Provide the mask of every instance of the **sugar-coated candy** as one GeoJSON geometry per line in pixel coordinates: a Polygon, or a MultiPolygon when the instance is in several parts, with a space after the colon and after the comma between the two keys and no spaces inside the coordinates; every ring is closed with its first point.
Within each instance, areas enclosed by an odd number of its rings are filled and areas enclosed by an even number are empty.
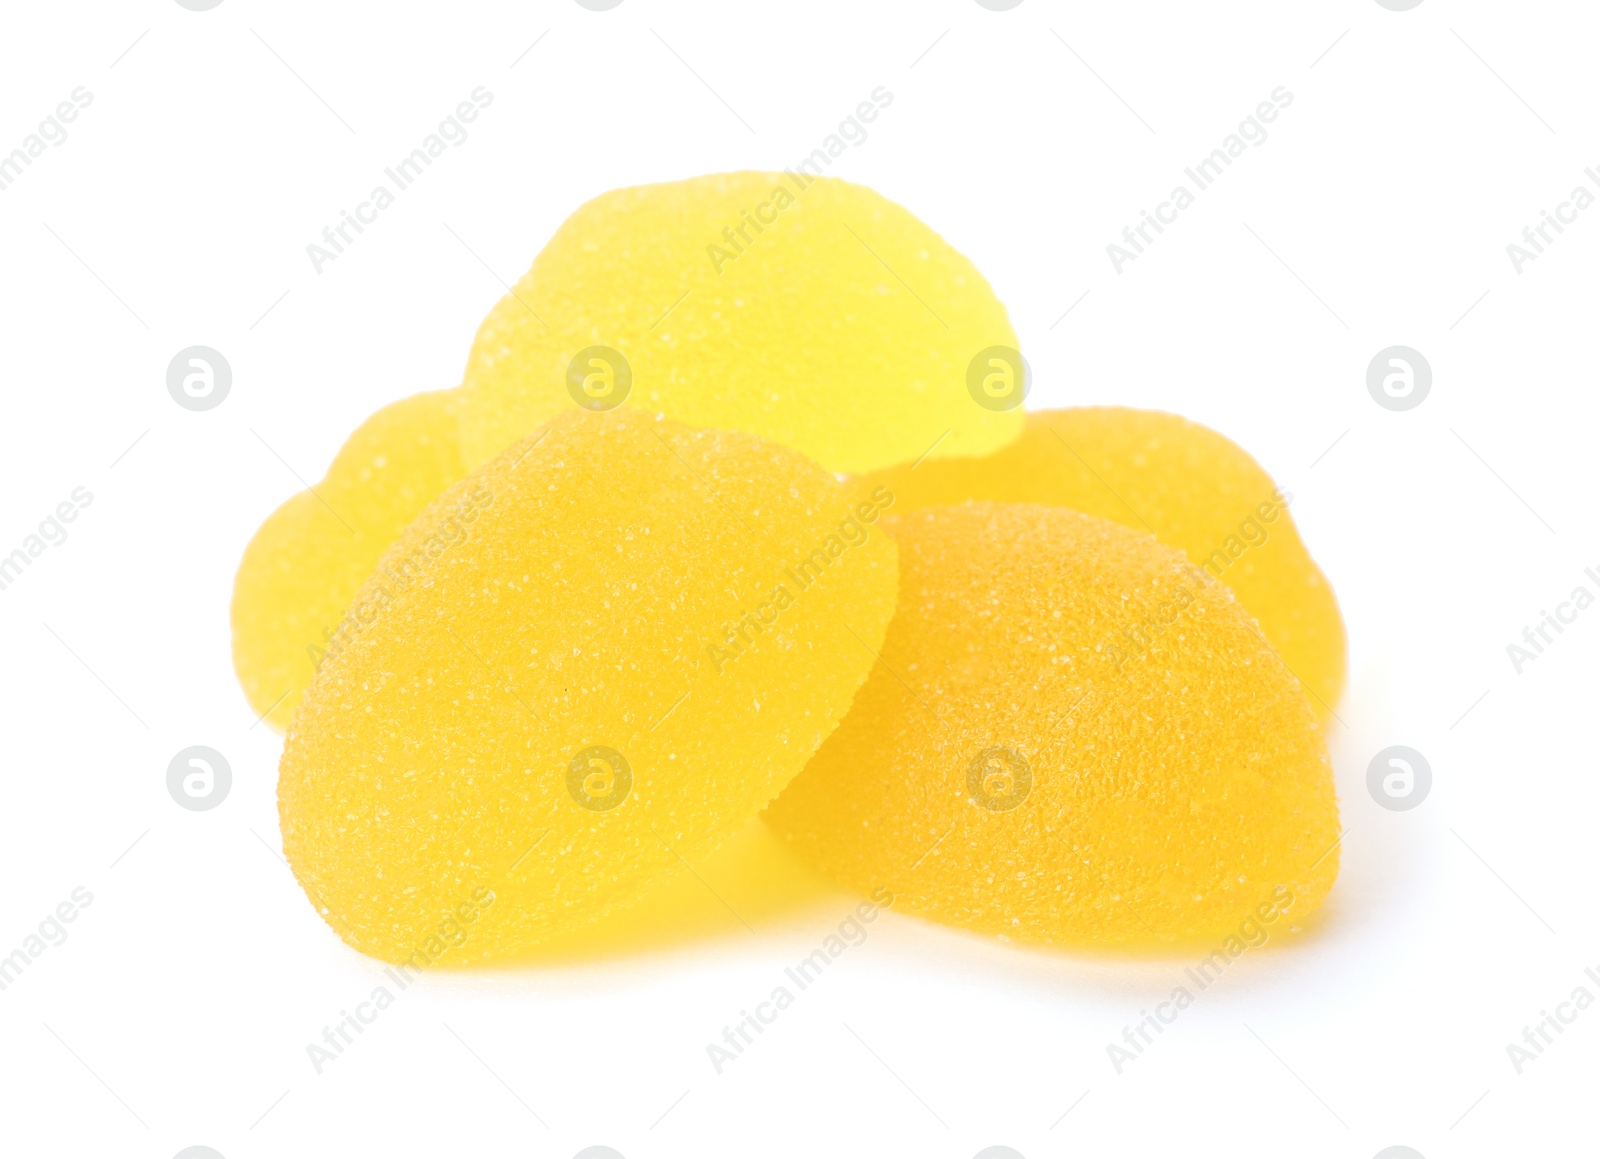
{"type": "Polygon", "coordinates": [[[1068,507],[1149,532],[1231,588],[1306,690],[1320,717],[1327,720],[1337,704],[1346,673],[1346,635],[1334,592],[1302,542],[1289,512],[1290,497],[1239,445],[1203,426],[1171,413],[1118,407],[1084,407],[1029,413],[1024,435],[1003,450],[981,458],[935,460],[865,478],[866,489],[886,484],[900,496],[903,510],[975,500],[1041,503],[1068,507]]]}
{"type": "Polygon", "coordinates": [[[374,614],[318,671],[289,730],[280,767],[279,800],[284,853],[315,906],[350,945],[379,958],[422,965],[504,958],[579,928],[692,866],[755,816],[801,768],[842,717],[872,664],[895,603],[896,546],[876,525],[893,495],[859,498],[800,454],[744,433],[695,429],[624,407],[601,415],[573,408],[450,488],[403,532],[353,601],[374,614]]]}
{"type": "Polygon", "coordinates": [[[464,375],[463,446],[469,463],[480,463],[551,417],[575,407],[598,410],[625,404],[698,426],[746,431],[799,450],[832,472],[862,472],[930,456],[977,455],[999,448],[1019,434],[1026,374],[1005,309],[972,263],[904,208],[861,185],[798,173],[737,172],[610,191],[584,204],[566,220],[515,287],[491,310],[476,336],[464,375]]]}
{"type": "Polygon", "coordinates": [[[1297,926],[1319,906],[1337,874],[1339,822],[1323,732],[1306,699],[1229,590],[1145,533],[1063,508],[1025,504],[971,503],[908,513],[884,521],[900,545],[900,598],[877,664],[843,722],[765,816],[812,865],[865,895],[887,887],[900,909],[950,924],[1026,941],[1084,945],[1184,943],[1237,936],[1240,928],[1297,926]]]}
{"type": "Polygon", "coordinates": [[[235,671],[252,708],[280,732],[286,728],[313,674],[329,650],[337,650],[372,610],[350,607],[354,596],[400,531],[450,484],[465,474],[456,423],[457,391],[421,393],[386,406],[368,418],[345,442],[323,480],[313,490],[298,492],[269,516],[247,546],[235,579],[231,613],[235,671]]]}

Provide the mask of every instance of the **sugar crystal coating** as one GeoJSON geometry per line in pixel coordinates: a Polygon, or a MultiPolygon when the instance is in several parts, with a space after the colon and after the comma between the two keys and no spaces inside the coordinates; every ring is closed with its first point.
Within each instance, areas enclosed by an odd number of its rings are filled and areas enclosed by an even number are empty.
{"type": "Polygon", "coordinates": [[[973,264],[905,209],[863,186],[800,174],[741,172],[613,190],[583,205],[561,226],[518,285],[490,311],[473,344],[464,377],[463,446],[470,464],[481,462],[554,415],[581,405],[601,409],[619,401],[695,425],[746,431],[799,450],[832,472],[869,471],[923,456],[974,455],[997,449],[1021,432],[1021,411],[988,409],[969,392],[969,369],[981,353],[1019,345],[1004,308],[973,264]]]}
{"type": "Polygon", "coordinates": [[[284,730],[322,658],[358,629],[358,616],[347,615],[354,596],[399,532],[448,485],[465,474],[456,422],[457,391],[421,393],[386,406],[368,418],[348,439],[315,490],[296,493],[265,520],[246,548],[235,581],[231,611],[235,671],[253,709],[278,730],[284,730]]]}
{"type": "Polygon", "coordinates": [[[896,546],[874,525],[893,496],[859,500],[803,456],[745,434],[695,429],[624,408],[603,415],[571,410],[449,489],[402,533],[355,601],[376,608],[372,620],[322,665],[290,727],[280,768],[279,805],[285,855],[314,904],[348,943],[382,959],[430,964],[502,958],[584,925],[696,862],[758,813],[799,770],[842,717],[871,666],[896,599],[896,546]]]}
{"type": "Polygon", "coordinates": [[[1291,672],[1300,679],[1320,717],[1328,719],[1339,699],[1347,668],[1345,630],[1332,588],[1303,545],[1288,509],[1291,499],[1243,449],[1211,429],[1173,414],[1119,407],[1084,407],[1029,413],[1022,438],[986,458],[932,461],[866,478],[866,486],[888,485],[900,496],[904,510],[959,503],[967,499],[1038,503],[1065,506],[1149,532],[1232,589],[1291,672]]]}
{"type": "Polygon", "coordinates": [[[887,886],[902,909],[950,924],[1031,941],[1088,944],[1172,943],[1235,936],[1245,921],[1297,923],[1319,906],[1337,874],[1339,826],[1330,767],[1319,723],[1293,680],[1227,589],[1146,534],[1062,508],[1023,504],[972,503],[913,512],[884,521],[900,545],[900,596],[878,663],[841,726],[767,812],[768,821],[823,873],[866,894],[887,886]]]}

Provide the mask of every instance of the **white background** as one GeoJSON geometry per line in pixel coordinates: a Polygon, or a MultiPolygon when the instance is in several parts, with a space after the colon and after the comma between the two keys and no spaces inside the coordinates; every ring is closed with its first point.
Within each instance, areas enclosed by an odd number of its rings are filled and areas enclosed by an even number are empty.
{"type": "Polygon", "coordinates": [[[1519,1076],[1505,1048],[1600,966],[1595,882],[1597,609],[1518,676],[1505,648],[1600,563],[1594,499],[1596,207],[1518,275],[1505,248],[1600,165],[1591,5],[1428,1],[1405,13],[1373,3],[1096,5],[1033,0],[998,14],[967,0],[678,3],[632,0],[599,14],[567,0],[441,4],[229,1],[200,14],[163,0],[94,3],[8,5],[0,22],[0,150],[10,151],[79,84],[94,103],[0,198],[4,353],[0,549],[8,553],[78,485],[95,501],[0,599],[5,802],[0,810],[0,955],[14,950],[77,885],[95,901],[0,998],[0,1152],[167,1157],[201,1143],[230,1158],[371,1155],[567,1156],[602,1142],[629,1156],[970,1155],[999,1143],[1028,1155],[1370,1156],[1396,1143],[1439,1157],[1591,1153],[1600,1009],[1591,1009],[1519,1076]],[[387,400],[456,383],[476,323],[578,203],[618,185],[799,161],[879,84],[895,101],[833,171],[900,200],[970,255],[1009,306],[1044,406],[1113,402],[1178,410],[1240,441],[1293,493],[1300,529],[1337,590],[1350,631],[1351,683],[1331,732],[1345,827],[1342,876],[1313,935],[1248,954],[1139,1060],[1116,1075],[1105,1046],[1178,983],[1187,961],[1111,958],[1006,947],[891,913],[721,1076],[704,1048],[849,912],[846,894],[650,951],[495,974],[430,973],[320,1076],[304,1048],[382,979],[322,924],[277,856],[276,739],[248,708],[231,675],[227,601],[242,546],[269,510],[320,473],[349,430],[387,400]],[[334,263],[315,273],[304,249],[479,84],[495,97],[470,132],[334,263]],[[1255,147],[1121,275],[1104,249],[1280,84],[1295,100],[1255,147]],[[1433,766],[1433,793],[1411,813],[1380,810],[1364,788],[1368,760],[1391,743],[1418,748],[1433,766]],[[217,347],[233,366],[233,393],[210,413],[180,410],[164,388],[168,360],[193,343],[217,347]],[[1380,409],[1365,390],[1368,360],[1396,342],[1422,350],[1435,372],[1431,396],[1407,414],[1380,409]],[[216,811],[186,813],[166,793],[167,761],[194,743],[225,753],[235,785],[216,811]]]}

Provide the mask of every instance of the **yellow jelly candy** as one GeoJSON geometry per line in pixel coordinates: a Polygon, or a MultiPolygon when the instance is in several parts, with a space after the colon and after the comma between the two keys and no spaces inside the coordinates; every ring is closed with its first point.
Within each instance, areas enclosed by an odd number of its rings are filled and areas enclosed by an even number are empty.
{"type": "Polygon", "coordinates": [[[554,415],[578,406],[599,411],[624,403],[694,425],[746,431],[799,450],[832,472],[865,472],[920,457],[985,454],[1017,437],[1026,373],[1006,311],[975,267],[909,212],[865,187],[804,174],[741,172],[611,191],[583,205],[563,224],[516,287],[493,308],[479,330],[466,367],[462,438],[469,464],[483,461],[554,415]]]}
{"type": "Polygon", "coordinates": [[[1338,816],[1324,737],[1307,701],[1229,591],[1146,534],[1059,507],[973,503],[910,513],[885,521],[900,546],[900,599],[877,665],[839,728],[767,812],[768,821],[823,873],[866,894],[886,886],[899,908],[950,924],[1038,942],[1130,944],[1244,937],[1297,924],[1319,906],[1337,874],[1338,816]]]}
{"type": "Polygon", "coordinates": [[[235,670],[253,709],[282,731],[326,653],[339,648],[371,616],[372,608],[350,608],[353,597],[401,530],[451,483],[465,474],[456,422],[457,391],[422,393],[389,405],[369,417],[345,442],[320,485],[291,497],[263,523],[245,550],[235,581],[231,613],[235,670]]]}
{"type": "Polygon", "coordinates": [[[896,546],[873,525],[892,498],[860,500],[800,454],[742,433],[694,429],[626,408],[602,416],[572,409],[449,489],[401,534],[355,602],[375,606],[372,622],[323,663],[290,727],[280,768],[279,800],[284,852],[309,896],[347,943],[375,957],[421,965],[503,958],[582,926],[697,862],[757,814],[800,769],[843,716],[879,649],[896,598],[896,546]]]}
{"type": "Polygon", "coordinates": [[[973,499],[1062,505],[1151,533],[1233,590],[1290,671],[1299,678],[1323,720],[1332,714],[1345,679],[1346,649],[1344,625],[1331,587],[1304,547],[1288,511],[1290,499],[1246,452],[1215,431],[1173,414],[1116,407],[1089,407],[1030,413],[1023,436],[1001,452],[984,458],[928,462],[865,479],[866,488],[887,484],[900,497],[906,510],[973,499]]]}
{"type": "Polygon", "coordinates": [[[792,921],[797,913],[837,904],[839,887],[808,865],[758,815],[728,837],[721,847],[694,866],[694,874],[682,874],[658,884],[632,904],[620,905],[604,918],[542,943],[517,958],[522,961],[571,962],[664,948],[689,942],[732,936],[792,921]]]}

